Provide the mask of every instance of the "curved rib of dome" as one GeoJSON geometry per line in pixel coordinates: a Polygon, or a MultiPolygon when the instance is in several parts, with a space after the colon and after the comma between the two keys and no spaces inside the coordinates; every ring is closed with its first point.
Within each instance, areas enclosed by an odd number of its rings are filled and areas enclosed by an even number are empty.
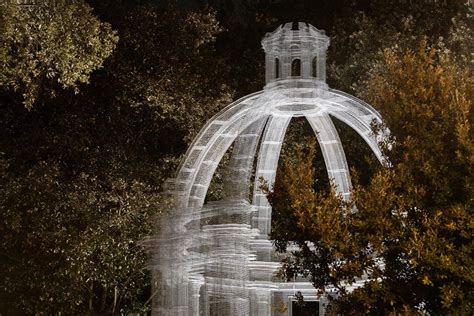
{"type": "Polygon", "coordinates": [[[154,239],[152,267],[153,277],[153,314],[160,315],[291,315],[291,309],[281,312],[271,307],[281,300],[290,304],[295,291],[301,291],[308,299],[314,297],[314,288],[305,280],[291,284],[275,279],[275,273],[280,266],[268,236],[271,229],[271,208],[258,182],[261,177],[270,183],[274,183],[281,148],[288,125],[293,117],[305,117],[313,129],[322,152],[328,175],[335,185],[337,192],[347,199],[351,188],[350,175],[343,147],[333,123],[333,117],[347,124],[361,136],[382,164],[383,158],[378,145],[380,135],[374,135],[371,128],[372,122],[381,123],[381,117],[371,106],[353,96],[328,88],[325,82],[325,61],[329,38],[322,32],[307,23],[285,23],[274,32],[266,35],[262,41],[266,54],[266,85],[264,90],[239,99],[214,116],[202,129],[189,148],[175,178],[167,181],[166,191],[173,199],[173,206],[169,214],[163,215],[158,223],[159,235],[154,239]],[[218,164],[233,144],[224,182],[224,199],[204,204],[209,186],[218,164]],[[249,190],[252,186],[254,190],[249,200],[249,190]],[[253,174],[256,182],[250,183],[253,174]]]}

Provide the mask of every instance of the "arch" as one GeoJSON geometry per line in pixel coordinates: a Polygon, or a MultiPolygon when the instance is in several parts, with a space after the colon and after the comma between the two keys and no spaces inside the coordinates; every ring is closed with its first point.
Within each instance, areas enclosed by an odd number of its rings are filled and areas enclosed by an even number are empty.
{"type": "Polygon", "coordinates": [[[298,58],[294,59],[293,58],[291,65],[291,75],[292,77],[296,77],[301,76],[301,60],[298,58]]]}
{"type": "Polygon", "coordinates": [[[330,92],[324,100],[320,100],[320,104],[324,109],[324,111],[340,120],[348,125],[362,137],[377,157],[377,158],[384,166],[388,163],[384,158],[378,146],[378,142],[382,139],[385,134],[390,132],[387,130],[382,131],[375,135],[372,132],[371,124],[374,122],[381,123],[382,121],[380,114],[369,105],[362,101],[354,97],[348,97],[348,95],[340,91],[329,89],[330,92]]]}
{"type": "Polygon", "coordinates": [[[389,134],[388,130],[381,131],[377,136],[372,133],[371,123],[375,122],[381,125],[382,119],[379,113],[372,107],[363,101],[355,97],[346,94],[340,91],[330,89],[332,99],[328,98],[327,102],[331,104],[337,105],[337,107],[331,106],[326,109],[327,113],[335,117],[348,125],[361,136],[371,149],[383,166],[389,164],[383,156],[379,147],[378,143],[384,135],[389,134]]]}
{"type": "Polygon", "coordinates": [[[366,122],[352,113],[347,111],[348,112],[336,111],[328,111],[328,113],[341,121],[349,126],[360,135],[370,148],[382,165],[387,164],[378,146],[378,142],[376,136],[372,134],[372,130],[370,124],[370,122],[366,122]]]}
{"type": "Polygon", "coordinates": [[[317,68],[318,59],[316,55],[312,60],[312,77],[318,78],[316,77],[318,77],[317,68]]]}
{"type": "Polygon", "coordinates": [[[243,97],[233,102],[224,108],[207,121],[198,134],[194,139],[188,149],[184,155],[185,159],[181,161],[180,165],[177,167],[180,173],[185,165],[192,165],[192,162],[190,160],[191,153],[195,148],[197,146],[203,143],[206,143],[206,138],[209,142],[210,136],[218,132],[212,125],[220,125],[227,120],[233,115],[237,113],[242,109],[249,106],[249,102],[253,102],[257,98],[264,92],[259,91],[243,97]]]}
{"type": "Polygon", "coordinates": [[[328,114],[324,113],[323,114],[317,115],[306,116],[306,118],[309,122],[315,133],[323,155],[329,179],[333,181],[336,187],[336,192],[342,195],[345,200],[348,200],[350,195],[351,183],[349,170],[345,154],[337,131],[331,119],[328,114]]]}
{"type": "Polygon", "coordinates": [[[249,195],[250,179],[251,174],[259,140],[262,134],[262,131],[269,117],[264,117],[249,126],[239,135],[235,141],[231,157],[227,170],[230,171],[224,180],[224,190],[225,198],[234,199],[232,200],[242,199],[247,200],[249,195]]]}
{"type": "Polygon", "coordinates": [[[297,43],[291,43],[289,49],[290,51],[295,52],[300,50],[300,45],[297,43]]]}
{"type": "Polygon", "coordinates": [[[292,116],[280,116],[274,115],[270,117],[264,132],[260,148],[255,175],[255,180],[252,204],[257,207],[257,216],[253,216],[253,226],[260,229],[261,236],[266,239],[268,234],[270,233],[271,217],[271,207],[267,199],[265,194],[261,191],[260,186],[259,179],[264,178],[270,185],[274,183],[282,144],[286,133],[287,128],[292,116]]]}
{"type": "Polygon", "coordinates": [[[280,66],[279,59],[277,58],[275,58],[275,79],[280,78],[280,66]]]}
{"type": "MultiPolygon", "coordinates": [[[[220,152],[225,148],[222,154],[227,150],[233,140],[249,125],[263,115],[255,112],[259,109],[252,107],[253,101],[262,93],[259,92],[238,100],[213,117],[202,129],[189,148],[186,154],[185,159],[180,166],[178,174],[175,180],[174,195],[178,195],[175,201],[177,208],[186,209],[189,205],[191,193],[195,194],[200,197],[207,192],[206,182],[207,176],[196,183],[196,177],[203,177],[203,164],[208,168],[214,171],[218,163],[214,167],[216,157],[210,157],[209,152],[210,147],[216,152],[220,152]],[[221,146],[218,151],[215,147],[217,144],[221,146]]],[[[198,198],[196,206],[202,205],[202,201],[198,198]]]]}
{"type": "Polygon", "coordinates": [[[235,119],[230,124],[226,124],[226,128],[220,133],[215,138],[204,150],[204,153],[196,166],[193,176],[190,182],[185,195],[187,202],[187,206],[189,210],[195,210],[200,208],[203,206],[205,197],[210,183],[219,162],[227,150],[237,137],[244,130],[254,122],[264,117],[265,115],[258,111],[252,110],[253,111],[248,111],[243,115],[236,115],[235,119]]]}

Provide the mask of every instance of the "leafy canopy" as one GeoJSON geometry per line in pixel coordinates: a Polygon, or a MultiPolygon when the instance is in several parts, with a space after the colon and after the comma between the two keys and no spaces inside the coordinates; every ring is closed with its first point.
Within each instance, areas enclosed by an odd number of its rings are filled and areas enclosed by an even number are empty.
{"type": "Polygon", "coordinates": [[[38,1],[32,6],[20,6],[14,1],[3,1],[0,5],[0,19],[1,23],[0,44],[1,67],[0,74],[0,85],[18,92],[22,95],[24,105],[29,109],[33,106],[40,94],[54,95],[58,87],[67,88],[72,88],[77,92],[80,84],[89,82],[90,74],[95,70],[101,67],[105,59],[111,55],[118,40],[116,32],[112,30],[110,24],[102,22],[92,14],[92,8],[82,0],[46,0],[38,1]]]}
{"type": "Polygon", "coordinates": [[[111,25],[98,19],[83,1],[48,1],[29,8],[18,8],[7,2],[1,12],[10,29],[2,35],[9,45],[2,45],[2,87],[0,94],[0,251],[0,313],[21,314],[146,313],[149,308],[151,278],[143,239],[154,233],[155,220],[162,210],[164,202],[160,195],[162,182],[170,176],[192,136],[208,117],[229,101],[232,92],[227,87],[219,85],[217,78],[223,78],[218,57],[214,55],[213,40],[221,29],[211,9],[187,11],[174,6],[130,5],[106,6],[105,13],[98,4],[93,12],[110,18],[111,25]]]}

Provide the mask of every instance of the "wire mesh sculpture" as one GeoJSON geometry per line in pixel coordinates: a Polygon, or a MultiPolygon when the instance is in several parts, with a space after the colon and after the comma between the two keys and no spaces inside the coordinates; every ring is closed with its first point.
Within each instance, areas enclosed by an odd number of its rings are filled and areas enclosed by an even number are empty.
{"type": "Polygon", "coordinates": [[[248,199],[252,173],[257,180],[261,177],[270,183],[274,182],[282,143],[290,120],[294,117],[305,117],[315,132],[324,160],[329,178],[334,182],[337,192],[346,198],[350,195],[351,181],[344,151],[331,117],[335,117],[355,130],[365,141],[379,160],[384,162],[377,142],[382,135],[373,135],[371,122],[381,123],[381,117],[371,106],[353,96],[329,88],[326,83],[326,53],[330,40],[323,32],[305,22],[285,23],[263,38],[262,45],[266,55],[266,84],[263,90],[244,97],[229,105],[207,122],[187,151],[176,178],[167,181],[166,192],[174,198],[173,210],[159,220],[159,235],[154,239],[152,266],[154,292],[152,314],[161,315],[291,315],[291,308],[272,308],[280,301],[289,302],[296,291],[302,292],[306,299],[314,298],[314,288],[306,281],[287,283],[274,279],[280,263],[274,260],[272,242],[267,238],[271,228],[271,208],[258,183],[254,183],[252,198],[248,199]],[[232,144],[233,148],[224,183],[224,199],[204,204],[211,180],[221,159],[232,144]]]}

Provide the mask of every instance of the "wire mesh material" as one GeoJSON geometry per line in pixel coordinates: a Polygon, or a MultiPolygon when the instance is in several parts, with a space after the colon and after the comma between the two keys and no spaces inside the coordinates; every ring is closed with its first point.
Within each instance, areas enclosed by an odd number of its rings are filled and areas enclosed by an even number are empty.
{"type": "Polygon", "coordinates": [[[328,87],[326,83],[326,52],[330,41],[325,33],[306,23],[298,22],[282,25],[264,37],[262,43],[266,56],[266,85],[263,90],[236,101],[217,114],[205,125],[188,150],[176,178],[168,180],[166,193],[174,199],[174,209],[157,223],[159,234],[151,239],[153,283],[153,315],[287,315],[288,310],[274,308],[276,298],[290,299],[295,291],[309,291],[313,289],[308,282],[295,283],[291,289],[286,282],[276,281],[274,275],[279,266],[268,236],[271,228],[271,208],[258,182],[260,177],[272,184],[275,178],[282,143],[290,120],[294,117],[306,117],[316,135],[329,176],[342,196],[348,199],[351,186],[349,170],[341,142],[332,120],[332,116],[350,126],[365,140],[378,159],[384,162],[377,142],[382,135],[373,135],[371,128],[372,121],[381,123],[381,117],[374,109],[359,99],[328,87]],[[205,198],[214,173],[224,155],[233,143],[233,151],[225,175],[223,200],[205,204],[205,198]],[[249,195],[249,188],[253,188],[253,193],[249,195]],[[251,184],[252,174],[256,176],[251,184]]]}

